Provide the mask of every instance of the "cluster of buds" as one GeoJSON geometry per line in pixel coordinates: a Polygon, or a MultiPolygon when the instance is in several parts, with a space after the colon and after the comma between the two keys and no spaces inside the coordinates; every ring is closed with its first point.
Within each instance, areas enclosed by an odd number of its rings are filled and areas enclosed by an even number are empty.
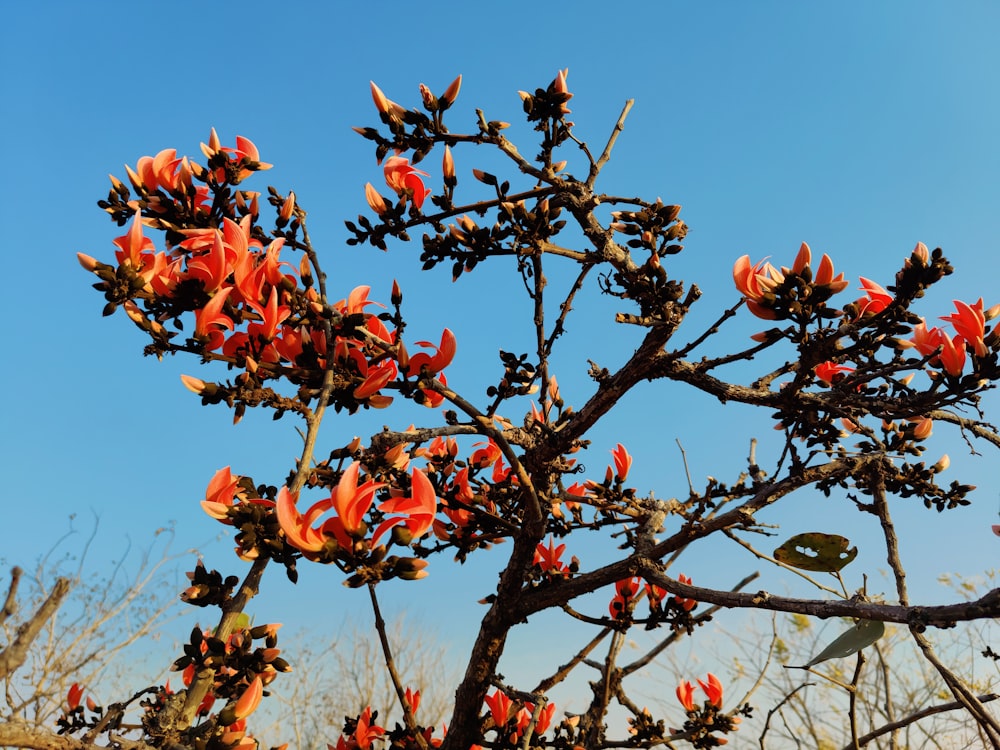
{"type": "Polygon", "coordinates": [[[188,686],[192,684],[197,673],[207,669],[212,671],[213,683],[198,709],[199,714],[207,714],[218,699],[230,703],[220,714],[220,724],[227,725],[244,718],[257,708],[264,693],[264,687],[276,678],[278,673],[290,671],[290,667],[277,648],[277,634],[280,624],[268,624],[237,630],[224,640],[217,638],[209,631],[194,628],[189,642],[183,647],[184,655],[174,662],[172,670],[181,671],[184,684],[188,686]],[[253,641],[262,641],[264,645],[255,645],[253,641]]]}

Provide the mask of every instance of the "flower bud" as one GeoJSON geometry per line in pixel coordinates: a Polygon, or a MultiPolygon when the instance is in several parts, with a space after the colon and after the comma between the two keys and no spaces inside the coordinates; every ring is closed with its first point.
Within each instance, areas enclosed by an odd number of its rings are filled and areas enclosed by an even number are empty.
{"type": "Polygon", "coordinates": [[[214,384],[211,388],[206,382],[199,378],[182,374],[180,377],[184,386],[192,392],[198,395],[209,395],[215,388],[214,384]]]}
{"type": "Polygon", "coordinates": [[[459,75],[448,87],[439,99],[439,106],[442,111],[450,107],[456,99],[460,91],[462,80],[462,75],[459,75]]]}
{"type": "Polygon", "coordinates": [[[390,110],[390,101],[373,81],[370,81],[371,92],[373,100],[377,110],[381,114],[388,114],[390,110]]]}
{"type": "Polygon", "coordinates": [[[432,112],[436,111],[439,107],[437,98],[424,83],[420,83],[419,89],[424,107],[427,111],[432,112]]]}
{"type": "Polygon", "coordinates": [[[286,222],[292,218],[295,208],[295,195],[293,191],[290,191],[279,210],[279,218],[286,222]]]}
{"type": "Polygon", "coordinates": [[[912,433],[915,440],[924,440],[932,434],[932,420],[929,418],[921,418],[923,419],[913,420],[913,424],[912,433]]]}
{"type": "Polygon", "coordinates": [[[445,181],[446,185],[454,185],[456,181],[454,163],[450,147],[445,146],[442,162],[442,174],[445,181]]]}
{"type": "Polygon", "coordinates": [[[428,573],[424,569],[428,567],[428,561],[414,558],[401,558],[396,566],[397,576],[403,580],[418,580],[427,577],[428,573]]]}
{"type": "Polygon", "coordinates": [[[97,260],[90,256],[83,253],[77,252],[77,260],[84,269],[90,272],[96,272],[99,266],[102,265],[97,260]]]}
{"type": "Polygon", "coordinates": [[[487,185],[497,185],[497,180],[496,176],[478,169],[472,169],[475,179],[487,185]]]}
{"type": "Polygon", "coordinates": [[[944,454],[931,468],[932,473],[940,473],[947,469],[950,465],[950,458],[948,454],[944,454]]]}
{"type": "Polygon", "coordinates": [[[365,196],[368,203],[374,212],[380,216],[384,215],[387,210],[387,206],[383,198],[374,187],[371,183],[366,183],[365,188],[365,196]]]}

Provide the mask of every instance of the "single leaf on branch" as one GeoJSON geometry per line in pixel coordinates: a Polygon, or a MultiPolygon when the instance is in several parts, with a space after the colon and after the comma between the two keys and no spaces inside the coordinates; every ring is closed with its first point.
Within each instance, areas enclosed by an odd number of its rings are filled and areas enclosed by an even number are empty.
{"type": "Polygon", "coordinates": [[[787,669],[807,669],[827,660],[846,657],[858,652],[871,645],[884,635],[885,627],[882,621],[862,620],[842,634],[804,665],[798,666],[786,666],[787,669]]]}
{"type": "Polygon", "coordinates": [[[817,532],[808,532],[791,537],[774,551],[774,558],[784,564],[804,570],[819,572],[838,572],[855,559],[858,553],[857,547],[849,547],[850,541],[842,536],[817,532]]]}

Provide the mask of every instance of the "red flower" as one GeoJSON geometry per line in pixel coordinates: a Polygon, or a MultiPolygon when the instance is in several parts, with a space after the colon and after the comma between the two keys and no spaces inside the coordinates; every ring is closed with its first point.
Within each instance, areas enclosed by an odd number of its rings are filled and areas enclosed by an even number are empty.
{"type": "Polygon", "coordinates": [[[138,210],[134,215],[131,226],[126,235],[116,238],[113,242],[119,249],[115,254],[119,265],[127,265],[137,270],[141,270],[144,264],[143,254],[151,251],[155,248],[152,239],[144,237],[142,227],[142,217],[138,210]]]}
{"type": "Polygon", "coordinates": [[[721,709],[722,705],[723,688],[718,678],[710,672],[707,676],[708,683],[707,684],[698,679],[698,683],[706,694],[708,698],[709,703],[717,708],[721,709]]]}
{"type": "Polygon", "coordinates": [[[362,750],[367,750],[371,745],[373,740],[381,738],[385,732],[384,728],[371,723],[372,708],[368,705],[359,717],[353,736],[356,746],[362,750]]]}
{"type": "Polygon", "coordinates": [[[773,320],[776,316],[774,312],[761,304],[766,293],[783,280],[781,273],[765,260],[755,265],[751,264],[749,255],[744,255],[737,260],[733,269],[733,278],[738,291],[743,295],[747,302],[748,309],[756,316],[763,319],[773,320]]]}
{"type": "MultiPolygon", "coordinates": [[[[674,597],[678,605],[682,607],[684,610],[689,612],[695,608],[698,604],[697,600],[679,597],[674,597]]],[[[682,574],[678,576],[678,581],[683,584],[692,585],[692,579],[682,574]]]]}
{"type": "Polygon", "coordinates": [[[550,578],[555,577],[563,577],[568,572],[568,568],[560,559],[566,547],[566,544],[554,545],[554,538],[550,535],[549,541],[547,547],[543,542],[537,545],[534,557],[533,564],[539,566],[550,578]]]}
{"type": "Polygon", "coordinates": [[[866,292],[866,296],[858,299],[855,303],[858,307],[858,319],[868,314],[878,314],[891,304],[894,298],[889,292],[876,283],[861,276],[862,289],[866,292]]]}
{"type": "Polygon", "coordinates": [[[211,351],[219,348],[224,343],[225,335],[220,329],[234,330],[234,321],[222,312],[223,306],[234,287],[225,287],[215,294],[212,298],[202,309],[195,311],[196,322],[194,332],[194,338],[204,343],[207,350],[211,351]]]}
{"type": "Polygon", "coordinates": [[[618,443],[612,453],[615,466],[616,474],[619,480],[623,481],[627,478],[632,462],[632,457],[621,443],[618,443]]]}
{"type": "Polygon", "coordinates": [[[332,494],[332,503],[346,531],[353,534],[361,528],[363,516],[367,513],[373,502],[375,492],[385,484],[370,480],[359,486],[358,479],[360,463],[353,463],[344,473],[332,494]]]}
{"type": "Polygon", "coordinates": [[[937,327],[927,328],[925,321],[921,320],[919,324],[915,325],[913,329],[913,336],[910,340],[901,342],[904,347],[909,346],[915,347],[922,356],[929,356],[937,352],[943,343],[943,340],[946,336],[942,330],[937,327]]]}
{"type": "Polygon", "coordinates": [[[629,606],[634,597],[638,594],[641,582],[641,578],[632,577],[616,582],[616,593],[609,605],[609,611],[613,619],[621,619],[627,615],[629,606]]]}
{"type": "Polygon", "coordinates": [[[83,694],[83,689],[79,684],[74,682],[70,687],[67,694],[67,704],[70,711],[73,711],[79,707],[83,694]]]}
{"type": "Polygon", "coordinates": [[[491,712],[494,723],[497,728],[501,728],[505,726],[510,719],[513,706],[513,702],[508,696],[498,689],[493,694],[485,697],[485,701],[491,712]]]}
{"type": "Polygon", "coordinates": [[[451,363],[457,350],[457,341],[450,329],[444,328],[439,348],[435,347],[432,343],[425,341],[416,342],[418,346],[434,348],[436,352],[433,356],[425,352],[419,352],[410,356],[407,374],[412,377],[420,375],[424,367],[429,374],[437,374],[451,363]]]}
{"type": "Polygon", "coordinates": [[[985,333],[985,317],[983,300],[981,297],[976,303],[972,305],[956,300],[954,302],[957,312],[940,319],[950,322],[962,339],[971,345],[977,356],[984,357],[988,352],[984,341],[985,333]]]}
{"type": "Polygon", "coordinates": [[[330,536],[334,536],[342,546],[349,547],[351,543],[349,535],[355,534],[361,529],[363,517],[371,507],[375,492],[385,484],[370,480],[358,486],[359,463],[353,463],[344,473],[330,497],[315,503],[302,515],[296,508],[296,498],[284,486],[279,491],[276,503],[276,510],[279,523],[289,543],[310,557],[324,548],[330,536]],[[315,521],[332,507],[337,510],[337,517],[328,519],[318,527],[311,526],[315,521]]]}
{"type": "Polygon", "coordinates": [[[691,712],[695,710],[693,699],[694,687],[690,681],[685,681],[680,684],[676,690],[676,694],[679,701],[686,711],[691,712]]]}
{"type": "Polygon", "coordinates": [[[964,367],[966,360],[966,351],[964,339],[958,334],[952,339],[942,332],[941,339],[941,352],[939,356],[941,365],[948,374],[956,377],[960,376],[964,367]]]}
{"type": "Polygon", "coordinates": [[[821,380],[829,386],[842,379],[844,373],[853,372],[854,368],[848,366],[835,364],[831,361],[826,361],[814,367],[814,374],[821,380]]]}
{"type": "Polygon", "coordinates": [[[409,164],[409,160],[403,157],[393,156],[386,161],[384,168],[384,173],[387,184],[401,197],[407,196],[411,198],[415,207],[420,210],[425,198],[431,194],[431,190],[425,187],[419,175],[428,176],[428,173],[418,170],[409,164]]]}
{"type": "Polygon", "coordinates": [[[236,496],[243,495],[238,489],[238,484],[241,477],[232,475],[230,467],[226,466],[215,473],[206,490],[206,499],[200,504],[206,513],[213,518],[225,522],[228,517],[228,509],[234,505],[233,501],[236,496]]]}
{"type": "Polygon", "coordinates": [[[236,702],[234,709],[236,720],[244,719],[256,710],[262,700],[263,692],[263,684],[259,674],[244,691],[236,702]]]}
{"type": "Polygon", "coordinates": [[[394,497],[380,504],[378,509],[384,513],[404,514],[407,518],[394,518],[383,521],[377,528],[372,537],[372,545],[386,531],[395,526],[402,525],[406,527],[414,539],[420,537],[431,527],[437,508],[437,498],[433,485],[424,472],[414,468],[411,478],[411,497],[394,497]]]}

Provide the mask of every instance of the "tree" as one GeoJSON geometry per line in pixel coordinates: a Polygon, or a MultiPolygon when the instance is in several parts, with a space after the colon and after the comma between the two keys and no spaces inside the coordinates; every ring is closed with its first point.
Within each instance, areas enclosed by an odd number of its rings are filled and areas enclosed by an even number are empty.
{"type": "MultiPolygon", "coordinates": [[[[121,684],[136,679],[154,680],[157,672],[142,668],[138,654],[145,641],[156,639],[178,614],[174,583],[166,573],[178,556],[170,553],[171,529],[158,529],[137,560],[134,572],[125,564],[126,550],[107,575],[87,576],[83,573],[97,530],[96,526],[78,554],[59,555],[61,545],[54,546],[29,573],[14,566],[0,622],[4,648],[0,653],[0,670],[6,699],[0,722],[19,722],[41,732],[51,730],[64,710],[64,699],[74,683],[105,686],[121,684]]],[[[71,528],[63,542],[76,532],[71,528]]],[[[101,702],[100,693],[94,696],[97,703],[101,702]]]]}
{"type": "Polygon", "coordinates": [[[986,325],[1000,310],[958,300],[944,327],[927,324],[921,298],[953,271],[943,252],[917,244],[887,287],[862,278],[864,297],[845,303],[838,298],[850,284],[825,253],[817,262],[805,243],[785,267],[739,257],[732,270],[740,300],[701,330],[683,326],[700,290],[668,274],[687,231],[679,205],[601,192],[596,186],[632,106],[628,101],[605,145],[597,152],[575,134],[565,70],[546,87],[520,92],[525,117],[538,139],[529,152],[506,138],[507,123],[478,110],[475,132],[452,133],[444,122],[460,91],[460,76],[440,96],[421,85],[419,107],[405,108],[371,85],[381,125],[356,129],[372,144],[391,196],[369,183],[363,191],[371,213],[347,224],[351,245],[383,249],[422,233],[420,259],[427,273],[441,266],[472,284],[485,266],[507,269],[523,282],[531,321],[524,355],[511,321],[485,321],[482,332],[501,347],[495,380],[482,398],[450,388],[445,371],[462,352],[451,329],[416,343],[408,334],[403,291],[394,283],[387,309],[369,298],[370,288],[334,289],[307,231],[305,211],[293,190],[248,191],[243,183],[269,167],[245,136],[227,148],[213,130],[200,163],[170,149],[142,158],[99,204],[121,228],[113,264],[79,256],[106,299],[105,315],[122,309],[147,338],[147,355],[192,354],[211,367],[183,381],[205,404],[231,407],[237,422],[252,407],[303,420],[303,451],[286,478],[254,478],[222,467],[209,482],[202,508],[235,529],[238,555],[249,567],[242,578],[197,566],[183,599],[221,612],[215,629],[195,629],[174,667],[184,675],[184,691],[153,687],[100,711],[84,710],[80,687],[71,692],[58,736],[7,724],[0,729],[0,743],[29,747],[252,747],[246,721],[289,663],[279,649],[276,625],[248,623],[244,607],[276,569],[296,581],[300,564],[327,564],[350,588],[365,589],[403,720],[386,730],[368,706],[346,721],[336,747],[367,748],[377,739],[399,748],[676,746],[715,747],[755,714],[748,700],[727,701],[718,676],[678,675],[675,714],[654,715],[629,697],[636,677],[664,650],[691,636],[720,608],[760,609],[823,618],[852,618],[844,633],[803,666],[857,654],[879,640],[887,624],[900,624],[983,738],[1000,745],[1000,724],[976,690],[941,658],[928,631],[1000,613],[1000,589],[969,602],[924,607],[910,602],[891,509],[902,498],[941,512],[969,503],[970,484],[941,481],[950,461],[920,461],[931,428],[952,429],[967,440],[1000,445],[996,429],[977,412],[981,394],[999,378],[1000,331],[986,325]],[[623,434],[603,475],[589,476],[578,460],[592,430],[645,380],[763,410],[762,428],[777,427],[784,439],[774,459],[758,459],[755,444],[738,476],[688,485],[686,496],[642,495],[628,484],[632,459],[623,434]],[[499,577],[456,689],[446,732],[421,722],[419,686],[404,683],[381,611],[381,582],[447,574],[447,555],[463,560],[506,542],[499,577]],[[858,553],[848,538],[819,532],[795,535],[769,553],[745,539],[770,530],[756,515],[808,489],[846,495],[845,505],[879,529],[898,601],[878,601],[840,576],[858,553]],[[769,564],[835,576],[810,599],[742,591],[755,576],[734,573],[731,591],[699,585],[700,573],[667,575],[682,554],[723,536],[737,540],[769,564]],[[636,350],[620,367],[590,361],[589,384],[565,398],[555,376],[568,323],[592,287],[618,302],[617,335],[635,336],[636,350]],[[550,609],[595,629],[576,656],[535,685],[508,685],[497,669],[512,630],[550,609]],[[428,424],[385,430],[366,440],[319,439],[325,413],[396,408],[402,400],[428,406],[428,424]],[[597,670],[590,701],[557,717],[549,691],[584,668],[597,670]],[[748,344],[722,339],[727,322],[748,313],[769,325],[748,344]],[[668,633],[631,662],[623,649],[633,632],[668,633]],[[605,543],[610,560],[569,547],[585,533],[605,543]],[[120,724],[129,710],[142,718],[138,738],[124,736],[120,724]],[[415,166],[431,154],[440,159],[440,184],[415,166]],[[629,715],[621,726],[608,726],[614,703],[629,715]],[[165,249],[159,250],[148,232],[162,232],[165,249]]]}

